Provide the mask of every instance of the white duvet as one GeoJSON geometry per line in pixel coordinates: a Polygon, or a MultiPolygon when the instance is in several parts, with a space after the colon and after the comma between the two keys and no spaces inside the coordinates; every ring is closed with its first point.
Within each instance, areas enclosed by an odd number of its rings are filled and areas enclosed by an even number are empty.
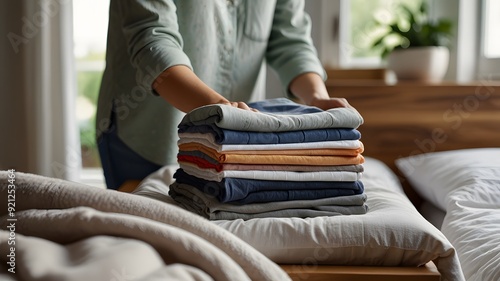
{"type": "Polygon", "coordinates": [[[469,281],[495,281],[500,280],[500,167],[497,171],[497,179],[477,179],[470,183],[450,193],[448,197],[447,212],[442,226],[442,230],[457,250],[464,274],[469,281]]]}
{"type": "Polygon", "coordinates": [[[457,250],[458,255],[465,278],[469,281],[500,281],[500,148],[483,148],[479,149],[467,149],[433,153],[398,160],[398,166],[416,189],[424,198],[446,212],[441,228],[442,231],[457,250]]]}

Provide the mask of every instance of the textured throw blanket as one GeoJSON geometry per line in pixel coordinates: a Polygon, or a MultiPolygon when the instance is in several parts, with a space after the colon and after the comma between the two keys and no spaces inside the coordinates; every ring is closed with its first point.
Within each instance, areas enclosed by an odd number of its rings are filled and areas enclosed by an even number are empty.
{"type": "Polygon", "coordinates": [[[80,184],[28,174],[15,173],[14,181],[9,182],[9,172],[0,171],[0,201],[5,202],[14,197],[15,207],[9,210],[4,203],[0,211],[0,280],[196,280],[291,280],[277,265],[229,232],[200,217],[178,207],[140,196],[95,188],[80,184]]]}

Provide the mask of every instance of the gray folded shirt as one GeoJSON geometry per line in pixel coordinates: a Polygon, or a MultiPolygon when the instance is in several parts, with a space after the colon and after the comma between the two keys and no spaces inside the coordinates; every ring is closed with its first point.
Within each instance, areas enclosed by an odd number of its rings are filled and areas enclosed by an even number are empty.
{"type": "Polygon", "coordinates": [[[184,208],[211,220],[223,220],[242,219],[246,220],[254,218],[277,217],[299,217],[303,218],[307,217],[348,215],[365,214],[369,208],[365,203],[367,198],[365,193],[356,195],[335,197],[312,200],[298,200],[240,205],[220,203],[216,198],[202,192],[195,188],[185,184],[174,182],[170,187],[169,193],[174,200],[184,208]]]}
{"type": "Polygon", "coordinates": [[[179,128],[198,125],[212,125],[220,128],[244,131],[269,132],[278,132],[300,130],[332,128],[351,128],[356,129],[363,123],[363,119],[359,113],[353,108],[335,108],[324,111],[318,108],[297,104],[290,100],[283,98],[255,102],[253,106],[263,111],[256,112],[245,110],[222,104],[209,105],[200,107],[186,114],[180,123],[179,128]],[[292,108],[288,111],[282,108],[292,108]]]}

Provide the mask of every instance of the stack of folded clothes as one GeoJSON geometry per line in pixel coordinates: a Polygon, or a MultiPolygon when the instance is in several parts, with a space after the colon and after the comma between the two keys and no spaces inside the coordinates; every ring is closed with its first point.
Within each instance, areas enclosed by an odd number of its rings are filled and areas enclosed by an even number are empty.
{"type": "Polygon", "coordinates": [[[210,219],[245,219],[269,217],[309,217],[360,214],[367,213],[365,190],[360,179],[363,169],[363,145],[360,140],[361,134],[356,130],[364,120],[354,108],[336,108],[325,111],[318,108],[299,104],[287,99],[281,98],[248,104],[259,112],[248,111],[225,105],[211,105],[198,108],[187,114],[179,125],[179,144],[178,162],[180,167],[174,175],[175,181],[170,187],[169,193],[182,207],[210,219]]]}

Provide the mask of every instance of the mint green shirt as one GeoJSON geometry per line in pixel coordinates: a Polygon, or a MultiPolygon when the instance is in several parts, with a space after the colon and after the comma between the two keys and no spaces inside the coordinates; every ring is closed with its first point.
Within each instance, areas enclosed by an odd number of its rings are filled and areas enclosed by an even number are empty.
{"type": "Polygon", "coordinates": [[[315,72],[325,78],[325,73],[318,58],[310,36],[311,25],[309,16],[304,13],[304,0],[111,0],[106,61],[98,103],[96,126],[98,136],[109,127],[111,114],[114,108],[118,136],[132,149],[146,159],[160,165],[176,163],[177,145],[177,127],[184,114],[153,93],[152,85],[157,76],[172,65],[183,65],[190,67],[203,82],[231,101],[253,101],[265,98],[265,66],[266,62],[276,71],[285,90],[297,75],[308,72],[315,72]]]}

